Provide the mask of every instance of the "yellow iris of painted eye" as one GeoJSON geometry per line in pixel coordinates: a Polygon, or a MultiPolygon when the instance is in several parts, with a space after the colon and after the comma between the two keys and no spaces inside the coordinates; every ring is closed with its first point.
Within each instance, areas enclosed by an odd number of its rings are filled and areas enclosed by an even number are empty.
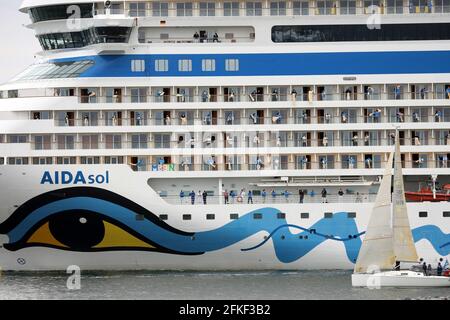
{"type": "Polygon", "coordinates": [[[154,247],[133,236],[127,232],[120,228],[108,222],[103,221],[105,228],[105,235],[102,241],[97,245],[92,248],[103,248],[124,247],[150,248],[154,248],[154,247]]]}
{"type": "MultiPolygon", "coordinates": [[[[154,247],[130,234],[122,229],[108,222],[103,221],[104,229],[105,229],[104,236],[101,242],[91,248],[94,249],[107,249],[124,247],[131,248],[145,248],[152,249],[154,247]]],[[[54,237],[50,231],[49,222],[47,222],[34,232],[32,236],[27,241],[28,244],[50,245],[56,247],[71,249],[69,246],[63,244],[54,237]]],[[[81,233],[79,236],[84,237],[81,233]]]]}
{"type": "Polygon", "coordinates": [[[46,222],[46,223],[33,233],[33,235],[28,239],[27,243],[30,244],[43,244],[52,245],[58,247],[68,248],[68,247],[57,240],[55,239],[50,230],[49,226],[49,222],[46,222]]]}

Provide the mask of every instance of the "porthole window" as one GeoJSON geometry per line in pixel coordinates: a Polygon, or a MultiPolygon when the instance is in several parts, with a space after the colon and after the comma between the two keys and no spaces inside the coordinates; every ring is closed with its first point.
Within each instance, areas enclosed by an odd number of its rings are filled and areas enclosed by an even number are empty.
{"type": "Polygon", "coordinates": [[[356,212],[348,212],[347,215],[348,218],[352,219],[356,218],[356,212]]]}
{"type": "Polygon", "coordinates": [[[190,214],[184,214],[183,216],[183,220],[191,220],[192,218],[190,214]]]}
{"type": "Polygon", "coordinates": [[[324,214],[324,218],[330,219],[328,218],[333,218],[333,213],[331,212],[325,212],[324,214]]]}
{"type": "Polygon", "coordinates": [[[239,219],[239,214],[235,213],[231,214],[230,215],[230,220],[235,220],[239,219]]]}
{"type": "Polygon", "coordinates": [[[309,219],[309,213],[305,212],[301,213],[301,219],[309,219]]]}
{"type": "Polygon", "coordinates": [[[419,216],[420,218],[424,218],[428,217],[428,212],[422,211],[420,213],[419,211],[419,216]]]}
{"type": "Polygon", "coordinates": [[[215,214],[207,214],[206,217],[207,220],[215,220],[215,214]]]}
{"type": "Polygon", "coordinates": [[[143,221],[145,218],[143,214],[136,214],[136,220],[139,221],[143,221]]]}
{"type": "Polygon", "coordinates": [[[444,212],[443,213],[443,217],[448,217],[446,218],[450,217],[450,211],[446,211],[444,212]]]}
{"type": "Polygon", "coordinates": [[[286,218],[286,214],[281,212],[277,213],[277,218],[280,219],[285,219],[286,218]]]}
{"type": "Polygon", "coordinates": [[[260,213],[254,213],[253,216],[254,219],[262,219],[262,214],[260,213]]]}
{"type": "Polygon", "coordinates": [[[158,216],[160,217],[159,218],[162,220],[168,220],[168,215],[166,214],[162,214],[158,216]]]}

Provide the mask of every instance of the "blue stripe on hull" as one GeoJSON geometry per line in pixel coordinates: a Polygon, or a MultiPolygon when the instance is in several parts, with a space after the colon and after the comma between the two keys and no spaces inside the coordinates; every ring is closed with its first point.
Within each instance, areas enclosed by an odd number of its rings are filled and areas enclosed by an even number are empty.
{"type": "Polygon", "coordinates": [[[84,73],[81,77],[150,77],[233,76],[270,76],[337,75],[382,74],[411,74],[450,73],[450,51],[429,51],[405,52],[355,52],[321,53],[257,54],[201,54],[179,55],[106,55],[61,59],[55,61],[67,61],[91,59],[95,61],[95,65],[84,73]],[[131,62],[134,59],[146,60],[146,72],[131,72],[131,62]],[[201,71],[202,59],[216,59],[216,71],[210,72],[201,71]],[[192,72],[178,72],[178,63],[179,59],[192,59],[192,72]],[[169,63],[169,72],[155,72],[155,63],[156,59],[167,59],[169,63]],[[239,71],[233,72],[225,71],[225,59],[239,59],[239,71]]]}

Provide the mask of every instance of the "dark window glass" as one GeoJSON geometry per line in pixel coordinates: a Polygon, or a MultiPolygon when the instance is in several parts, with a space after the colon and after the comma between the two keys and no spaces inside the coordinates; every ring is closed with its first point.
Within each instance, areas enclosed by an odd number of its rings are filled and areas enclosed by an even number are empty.
{"type": "Polygon", "coordinates": [[[419,211],[419,216],[420,218],[424,218],[428,217],[428,212],[421,211],[420,213],[419,211]]]}
{"type": "Polygon", "coordinates": [[[253,215],[254,219],[262,219],[262,214],[260,213],[256,213],[253,215]]]}
{"type": "Polygon", "coordinates": [[[237,220],[239,218],[239,214],[230,214],[230,220],[237,220]]]}
{"type": "Polygon", "coordinates": [[[301,213],[301,219],[309,219],[309,213],[305,212],[303,213],[301,213]]]}
{"type": "Polygon", "coordinates": [[[285,219],[286,218],[286,214],[284,213],[279,212],[278,214],[277,212],[277,218],[280,219],[285,219]]]}
{"type": "Polygon", "coordinates": [[[443,217],[450,217],[450,211],[445,211],[447,212],[443,212],[443,217]]]}
{"type": "Polygon", "coordinates": [[[347,217],[350,218],[356,218],[356,212],[348,212],[347,217]]]}
{"type": "Polygon", "coordinates": [[[41,45],[44,50],[51,50],[62,49],[79,48],[100,43],[128,43],[131,30],[129,27],[97,27],[78,32],[46,34],[37,36],[41,45]]]}
{"type": "Polygon", "coordinates": [[[77,12],[73,10],[68,10],[69,6],[78,6],[80,15],[80,18],[93,18],[93,3],[86,3],[84,4],[73,4],[50,6],[46,6],[33,8],[29,9],[29,14],[33,23],[43,21],[56,20],[67,19],[73,17],[77,12]]]}
{"type": "Polygon", "coordinates": [[[159,218],[162,220],[168,220],[168,215],[166,214],[162,214],[158,216],[160,217],[159,218]]]}
{"type": "Polygon", "coordinates": [[[324,218],[332,218],[333,217],[333,213],[331,212],[325,212],[324,214],[324,218]]]}
{"type": "Polygon", "coordinates": [[[272,42],[331,42],[354,41],[404,41],[427,40],[450,40],[450,23],[422,23],[414,24],[382,24],[380,29],[370,29],[365,25],[318,25],[286,26],[274,26],[272,29],[272,42]]]}
{"type": "Polygon", "coordinates": [[[207,214],[206,217],[207,220],[215,220],[215,214],[207,214]]]}
{"type": "Polygon", "coordinates": [[[183,220],[191,220],[191,215],[189,214],[184,214],[183,216],[183,220]]]}

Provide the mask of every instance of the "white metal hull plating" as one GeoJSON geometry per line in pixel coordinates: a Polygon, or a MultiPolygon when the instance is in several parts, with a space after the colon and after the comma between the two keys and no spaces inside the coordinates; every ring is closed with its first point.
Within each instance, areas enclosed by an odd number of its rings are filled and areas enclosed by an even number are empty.
{"type": "MultiPolygon", "coordinates": [[[[0,267],[4,270],[64,270],[70,265],[78,265],[84,270],[259,270],[281,269],[288,270],[313,269],[352,269],[362,241],[373,203],[317,203],[295,204],[174,205],[168,204],[147,184],[149,172],[132,172],[128,166],[107,166],[98,165],[82,169],[84,176],[108,172],[108,183],[89,186],[107,192],[113,192],[149,211],[157,217],[161,214],[168,214],[163,230],[147,221],[138,222],[134,214],[129,218],[125,210],[113,217],[113,207],[95,207],[90,211],[97,211],[104,217],[110,214],[109,222],[119,220],[118,226],[140,239],[153,245],[137,241],[130,244],[129,235],[112,237],[106,244],[72,248],[70,239],[65,243],[61,243],[42,231],[42,226],[54,216],[74,214],[70,205],[75,205],[77,210],[85,210],[90,196],[77,199],[71,204],[61,204],[58,213],[50,212],[55,204],[48,206],[23,208],[23,204],[40,195],[65,188],[86,188],[86,185],[41,184],[44,172],[68,171],[75,175],[81,168],[75,166],[19,167],[4,166],[0,171],[0,184],[2,188],[0,195],[0,267]],[[333,219],[324,219],[324,212],[333,212],[333,219]],[[230,213],[239,213],[239,220],[230,220],[230,213]],[[279,212],[285,213],[284,220],[271,215],[279,212]],[[254,219],[254,212],[262,212],[262,220],[254,219]],[[300,212],[309,212],[309,219],[301,219],[300,212]],[[347,218],[347,212],[357,212],[356,218],[347,218]],[[215,220],[206,220],[206,214],[215,214],[215,220]],[[182,220],[183,214],[192,214],[191,220],[182,220]],[[139,223],[148,224],[148,228],[141,228],[139,223]],[[189,233],[177,236],[176,232],[189,233]],[[147,250],[154,247],[159,250],[147,250]],[[346,239],[350,235],[355,238],[346,239]]],[[[410,203],[408,209],[419,255],[428,263],[436,264],[449,256],[449,224],[442,212],[448,210],[448,203],[410,203]],[[428,211],[427,219],[418,217],[418,211],[428,211]]],[[[68,225],[62,234],[71,234],[79,240],[87,238],[88,234],[76,234],[68,225]]]]}

